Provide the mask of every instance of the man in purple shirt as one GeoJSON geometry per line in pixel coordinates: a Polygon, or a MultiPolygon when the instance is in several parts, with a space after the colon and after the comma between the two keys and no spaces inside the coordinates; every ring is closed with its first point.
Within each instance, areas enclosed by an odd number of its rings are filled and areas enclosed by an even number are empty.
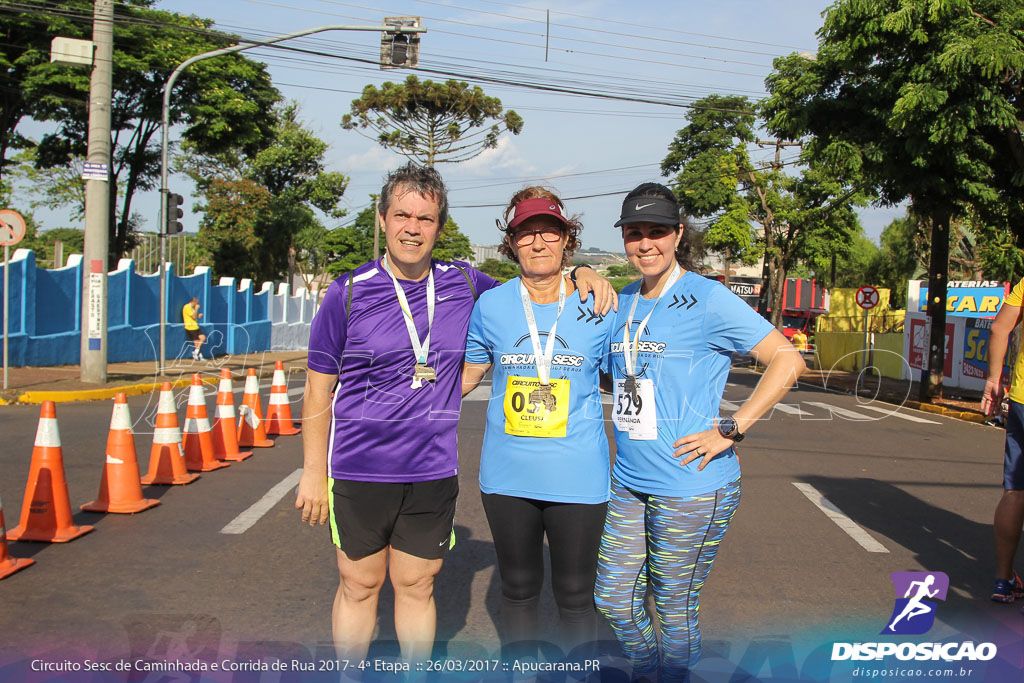
{"type": "MultiPolygon", "coordinates": [[[[431,260],[432,248],[447,217],[447,192],[438,171],[408,164],[389,175],[380,195],[380,218],[386,241],[386,257],[363,265],[332,283],[311,326],[303,411],[304,468],[295,505],[310,525],[330,520],[341,580],[333,608],[333,634],[339,656],[352,660],[364,660],[375,628],[378,594],[388,572],[395,592],[395,626],[404,660],[421,661],[430,657],[436,624],[433,584],[447,550],[454,545],[453,521],[458,490],[457,422],[461,397],[461,373],[469,318],[477,295],[499,283],[470,267],[431,260]]],[[[607,311],[615,294],[602,287],[595,303],[607,311]]],[[[589,288],[581,277],[580,290],[589,288]]]]}

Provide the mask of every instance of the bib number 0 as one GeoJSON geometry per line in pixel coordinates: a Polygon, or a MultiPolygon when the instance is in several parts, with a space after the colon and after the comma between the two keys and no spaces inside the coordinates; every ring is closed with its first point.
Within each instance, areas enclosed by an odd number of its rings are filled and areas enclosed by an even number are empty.
{"type": "Polygon", "coordinates": [[[551,379],[549,392],[542,389],[538,378],[508,376],[506,383],[506,389],[504,398],[505,432],[512,435],[548,438],[566,436],[570,390],[570,379],[551,379]]]}

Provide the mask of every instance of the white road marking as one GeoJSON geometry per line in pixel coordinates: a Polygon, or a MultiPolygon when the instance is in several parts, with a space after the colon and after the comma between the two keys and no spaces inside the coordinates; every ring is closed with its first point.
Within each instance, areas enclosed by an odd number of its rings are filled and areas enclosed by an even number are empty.
{"type": "Polygon", "coordinates": [[[819,509],[868,552],[881,553],[890,553],[887,549],[877,541],[812,486],[805,483],[793,482],[794,486],[799,490],[819,509]]]}
{"type": "Polygon", "coordinates": [[[940,422],[897,411],[897,406],[890,406],[886,408],[872,405],[859,405],[858,408],[884,413],[885,415],[895,417],[914,422],[926,424],[940,424],[940,422]]]}
{"type": "Polygon", "coordinates": [[[778,403],[773,408],[773,410],[777,410],[783,413],[800,416],[801,417],[812,417],[812,414],[808,413],[795,404],[791,405],[790,404],[778,403]]]}
{"type": "Polygon", "coordinates": [[[720,404],[720,409],[724,411],[735,411],[739,410],[740,406],[727,400],[723,399],[720,404]]]}
{"type": "Polygon", "coordinates": [[[269,490],[264,496],[220,530],[221,534],[239,534],[243,533],[256,523],[259,519],[273,508],[288,492],[298,484],[302,474],[302,468],[299,468],[269,490]]]}
{"type": "Polygon", "coordinates": [[[826,409],[837,415],[856,421],[876,421],[882,418],[880,418],[868,415],[832,405],[827,403],[811,401],[805,401],[805,404],[826,409]]]}

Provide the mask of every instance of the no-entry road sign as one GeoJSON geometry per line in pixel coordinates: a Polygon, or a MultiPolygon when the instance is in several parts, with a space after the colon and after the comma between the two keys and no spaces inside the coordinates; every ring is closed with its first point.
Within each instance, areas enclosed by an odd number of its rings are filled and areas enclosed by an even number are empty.
{"type": "Polygon", "coordinates": [[[879,292],[874,286],[863,286],[857,290],[856,297],[856,301],[859,306],[866,310],[873,308],[879,304],[879,292]]]}

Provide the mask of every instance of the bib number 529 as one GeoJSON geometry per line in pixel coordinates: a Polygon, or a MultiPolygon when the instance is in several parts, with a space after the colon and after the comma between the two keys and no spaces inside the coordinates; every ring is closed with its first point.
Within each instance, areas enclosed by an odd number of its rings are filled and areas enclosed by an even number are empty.
{"type": "Polygon", "coordinates": [[[617,397],[616,410],[616,414],[629,416],[636,415],[640,415],[643,405],[642,399],[638,392],[635,397],[626,392],[620,392],[617,397]]]}

